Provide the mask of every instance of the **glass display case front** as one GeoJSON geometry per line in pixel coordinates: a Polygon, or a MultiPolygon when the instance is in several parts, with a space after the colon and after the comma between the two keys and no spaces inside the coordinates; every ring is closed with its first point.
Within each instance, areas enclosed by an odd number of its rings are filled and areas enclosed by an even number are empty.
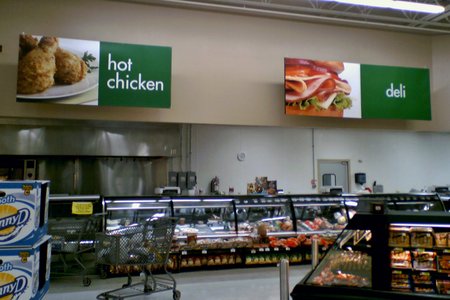
{"type": "Polygon", "coordinates": [[[344,230],[325,257],[314,271],[305,283],[320,286],[350,286],[355,287],[368,288],[372,287],[372,259],[371,254],[372,242],[371,240],[372,234],[370,230],[344,230]]]}
{"type": "Polygon", "coordinates": [[[171,207],[169,198],[157,197],[104,197],[106,216],[106,231],[116,230],[135,223],[144,222],[149,219],[158,217],[171,216],[171,207]]]}
{"type": "Polygon", "coordinates": [[[312,195],[313,196],[292,197],[292,199],[295,215],[297,232],[306,233],[312,233],[320,231],[322,233],[326,231],[339,234],[346,225],[348,221],[355,213],[354,206],[349,202],[358,203],[353,199],[346,199],[342,197],[332,197],[312,195]]]}
{"type": "Polygon", "coordinates": [[[367,195],[360,195],[360,201],[372,201],[379,201],[384,202],[387,209],[394,211],[422,212],[433,211],[445,211],[445,207],[443,202],[440,197],[436,194],[422,193],[418,193],[414,194],[385,194],[379,195],[375,194],[367,195]]]}
{"type": "Polygon", "coordinates": [[[200,197],[202,198],[188,197],[184,198],[178,197],[176,198],[172,198],[173,212],[173,216],[178,219],[178,223],[177,227],[178,233],[178,237],[187,236],[194,234],[201,238],[214,237],[223,235],[236,234],[235,225],[233,199],[229,198],[209,197],[200,197]]]}
{"type": "Polygon", "coordinates": [[[280,197],[243,197],[235,200],[236,202],[236,213],[238,228],[238,232],[244,234],[257,234],[263,238],[269,236],[291,236],[295,235],[295,231],[291,205],[288,197],[278,196],[280,197]]]}

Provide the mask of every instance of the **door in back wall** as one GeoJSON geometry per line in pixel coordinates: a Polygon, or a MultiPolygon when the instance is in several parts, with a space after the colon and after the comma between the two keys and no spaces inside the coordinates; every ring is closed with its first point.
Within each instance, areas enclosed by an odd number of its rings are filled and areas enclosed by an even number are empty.
{"type": "Polygon", "coordinates": [[[350,189],[349,184],[349,160],[343,160],[320,159],[318,162],[319,184],[319,191],[321,191],[321,188],[325,186],[342,186],[343,190],[343,193],[349,193],[350,189]]]}

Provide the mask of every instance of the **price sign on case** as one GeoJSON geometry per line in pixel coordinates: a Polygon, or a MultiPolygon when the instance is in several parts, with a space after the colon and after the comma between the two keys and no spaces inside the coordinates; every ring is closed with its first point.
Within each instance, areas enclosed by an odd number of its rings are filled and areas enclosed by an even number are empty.
{"type": "Polygon", "coordinates": [[[72,205],[72,214],[79,215],[92,215],[93,213],[93,204],[90,202],[73,202],[72,205]]]}

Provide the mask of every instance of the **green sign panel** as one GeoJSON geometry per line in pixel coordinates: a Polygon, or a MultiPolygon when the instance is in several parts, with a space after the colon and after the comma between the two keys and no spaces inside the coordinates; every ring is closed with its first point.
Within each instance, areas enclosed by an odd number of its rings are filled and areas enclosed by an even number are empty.
{"type": "Polygon", "coordinates": [[[361,65],[361,86],[362,118],[378,118],[401,119],[431,120],[430,92],[429,73],[429,69],[408,68],[368,65],[361,65]]]}
{"type": "Polygon", "coordinates": [[[170,108],[171,84],[171,48],[167,47],[122,44],[101,42],[100,47],[99,90],[99,106],[128,106],[170,108]]]}

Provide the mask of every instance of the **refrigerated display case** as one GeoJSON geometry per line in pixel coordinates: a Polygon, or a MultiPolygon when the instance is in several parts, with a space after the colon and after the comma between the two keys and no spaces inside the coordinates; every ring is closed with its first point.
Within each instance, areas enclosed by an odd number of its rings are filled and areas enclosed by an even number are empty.
{"type": "Polygon", "coordinates": [[[216,196],[202,196],[197,197],[172,197],[171,202],[173,210],[173,215],[177,220],[177,224],[175,234],[176,241],[172,250],[179,255],[179,269],[194,268],[202,268],[222,266],[232,266],[242,263],[242,248],[247,247],[251,244],[251,239],[244,235],[240,235],[237,230],[236,223],[237,217],[235,211],[235,203],[233,198],[216,196]]]}
{"type": "Polygon", "coordinates": [[[291,295],[293,300],[308,299],[392,299],[447,299],[450,293],[449,284],[449,259],[450,247],[448,240],[450,229],[450,216],[447,212],[423,211],[396,211],[389,208],[389,203],[371,202],[363,202],[356,215],[352,218],[319,264],[299,283],[293,289],[291,295]],[[382,210],[378,209],[380,205],[385,205],[382,210]]]}
{"type": "Polygon", "coordinates": [[[295,231],[290,198],[281,196],[273,197],[256,196],[252,197],[242,197],[235,199],[236,205],[236,212],[238,229],[239,233],[246,234],[259,234],[264,240],[264,237],[273,236],[291,236],[295,235],[295,231]]]}
{"type": "MultiPolygon", "coordinates": [[[[166,217],[171,217],[173,214],[170,197],[160,196],[116,196],[112,197],[104,196],[104,206],[106,218],[105,232],[120,232],[138,224],[143,224],[155,218],[166,217]]],[[[99,265],[100,276],[105,278],[112,274],[126,274],[132,271],[140,272],[140,265],[99,265]]],[[[178,270],[177,256],[171,254],[167,266],[171,270],[178,270]]],[[[149,264],[148,268],[155,268],[149,264]]]]}

